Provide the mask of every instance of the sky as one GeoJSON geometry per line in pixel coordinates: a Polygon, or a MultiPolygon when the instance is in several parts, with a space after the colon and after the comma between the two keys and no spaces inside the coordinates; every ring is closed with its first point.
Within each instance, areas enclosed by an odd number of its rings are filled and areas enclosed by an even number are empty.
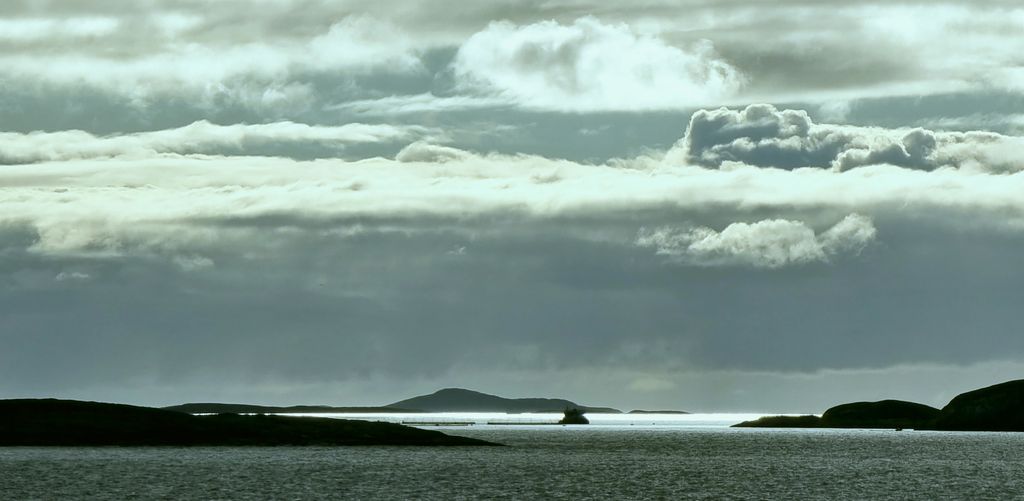
{"type": "Polygon", "coordinates": [[[1019,1],[676,0],[378,1],[253,0],[5,0],[0,12],[0,397],[60,397],[155,405],[197,401],[375,406],[451,386],[510,396],[564,397],[589,405],[705,411],[814,412],[847,401],[902,398],[940,406],[960,392],[1024,376],[1024,36],[1024,8],[1019,1]]]}

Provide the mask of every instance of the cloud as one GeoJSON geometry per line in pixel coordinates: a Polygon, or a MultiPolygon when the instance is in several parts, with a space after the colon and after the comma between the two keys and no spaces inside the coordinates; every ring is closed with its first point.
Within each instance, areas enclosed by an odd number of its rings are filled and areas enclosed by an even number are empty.
{"type": "MultiPolygon", "coordinates": [[[[257,10],[243,0],[223,0],[216,5],[160,0],[137,6],[111,6],[95,1],[54,0],[43,10],[11,0],[0,18],[0,61],[5,89],[29,90],[57,100],[84,85],[127,100],[142,108],[155,104],[181,105],[180,100],[213,111],[227,102],[262,112],[264,88],[291,98],[277,101],[269,116],[296,118],[296,113],[315,113],[321,104],[350,100],[373,112],[375,100],[442,92],[452,101],[433,103],[433,108],[475,106],[459,99],[496,98],[502,108],[511,103],[542,110],[676,110],[699,106],[738,105],[761,101],[817,103],[896,95],[913,97],[959,91],[1020,90],[1020,44],[1012,35],[1024,17],[1021,6],[1005,2],[972,2],[968,5],[891,3],[783,2],[769,5],[746,2],[648,2],[626,5],[589,0],[512,5],[501,2],[469,6],[449,0],[428,0],[412,6],[394,0],[374,3],[285,0],[262,2],[257,10]],[[360,80],[380,73],[422,78],[409,88],[360,80]],[[461,90],[471,95],[451,95],[447,66],[453,53],[461,90]],[[459,12],[439,20],[437,12],[459,12]]],[[[407,103],[406,111],[425,104],[407,103]]]]}
{"type": "Polygon", "coordinates": [[[710,42],[702,41],[683,48],[670,45],[658,37],[638,32],[626,24],[606,24],[593,17],[583,17],[570,24],[547,21],[518,26],[509,22],[493,22],[485,29],[473,35],[460,48],[452,64],[456,77],[464,87],[495,93],[528,108],[575,112],[621,110],[681,109],[707,103],[736,92],[744,82],[740,72],[716,54],[710,42]]]}
{"type": "Polygon", "coordinates": [[[417,141],[406,146],[397,154],[395,158],[398,162],[407,163],[415,162],[432,163],[443,163],[456,160],[464,160],[469,158],[473,155],[465,151],[450,147],[432,144],[421,141],[417,141]]]}
{"type": "Polygon", "coordinates": [[[56,38],[67,38],[77,42],[82,40],[106,36],[116,31],[120,25],[120,20],[114,17],[104,16],[86,16],[60,19],[46,18],[0,18],[0,41],[24,43],[56,38]]]}
{"type": "MultiPolygon", "coordinates": [[[[47,254],[89,253],[114,256],[160,250],[168,255],[208,255],[193,248],[213,240],[231,240],[232,233],[215,222],[230,221],[247,231],[258,231],[262,226],[248,227],[246,222],[270,218],[285,226],[316,227],[327,221],[391,220],[395,218],[491,218],[498,214],[524,215],[545,220],[579,215],[637,217],[645,211],[701,211],[734,217],[696,224],[721,229],[736,221],[775,219],[807,222],[806,227],[824,228],[854,211],[867,217],[894,212],[927,216],[939,210],[986,216],[976,220],[987,227],[1010,231],[1024,230],[1024,173],[999,174],[953,169],[926,171],[877,165],[844,171],[817,169],[782,170],[740,165],[721,170],[671,165],[644,158],[593,165],[526,155],[478,155],[445,146],[414,142],[393,159],[377,157],[354,161],[332,158],[301,160],[277,156],[229,155],[168,155],[120,148],[102,152],[115,157],[87,156],[78,150],[63,151],[69,160],[5,166],[0,172],[0,224],[16,225],[33,235],[31,251],[47,254]]],[[[706,245],[730,241],[725,236],[744,233],[737,228],[729,232],[707,234],[706,245]]],[[[696,238],[691,231],[668,231],[665,238],[696,238]]],[[[179,149],[189,142],[177,139],[168,143],[179,149]]],[[[828,256],[823,237],[817,234],[816,241],[828,256]]],[[[673,223],[644,221],[651,228],[673,223]]],[[[791,234],[801,236],[800,228],[790,224],[791,234]]]]}
{"type": "MultiPolygon", "coordinates": [[[[154,101],[179,99],[212,108],[224,99],[274,115],[304,111],[317,99],[309,82],[319,75],[336,79],[339,72],[349,77],[377,72],[396,74],[415,74],[423,71],[415,41],[392,24],[369,16],[352,15],[341,18],[323,31],[296,36],[280,36],[271,30],[266,37],[235,33],[234,38],[215,38],[199,36],[186,30],[188,23],[203,24],[202,19],[179,23],[190,18],[153,14],[131,22],[121,22],[115,17],[98,32],[96,22],[8,19],[0,27],[0,32],[11,34],[32,32],[36,24],[63,32],[93,25],[91,44],[81,47],[46,38],[47,44],[18,44],[0,54],[0,62],[5,69],[1,82],[10,87],[73,89],[83,85],[126,97],[142,107],[154,101]],[[134,31],[149,27],[154,39],[135,40],[122,31],[134,31]]],[[[224,33],[234,32],[222,26],[224,33]]]]}
{"type": "Polygon", "coordinates": [[[513,107],[515,103],[505,98],[497,97],[463,96],[439,96],[428,93],[410,95],[394,95],[380,98],[355,100],[327,106],[326,109],[348,112],[358,115],[381,116],[403,115],[407,114],[462,111],[503,108],[513,107]]]}
{"type": "Polygon", "coordinates": [[[355,123],[333,126],[310,125],[285,121],[262,124],[242,124],[220,125],[201,120],[180,128],[120,135],[99,136],[83,131],[35,132],[27,133],[0,132],[0,164],[18,164],[125,156],[141,158],[162,154],[231,153],[251,155],[263,148],[277,146],[273,152],[281,156],[289,156],[290,150],[310,145],[325,147],[337,153],[349,145],[357,144],[398,142],[428,135],[432,130],[418,126],[375,125],[355,123]]]}
{"type": "Polygon", "coordinates": [[[59,282],[65,282],[84,281],[88,280],[93,277],[87,273],[76,271],[61,271],[54,277],[54,281],[59,282]]]}
{"type": "Polygon", "coordinates": [[[817,235],[814,230],[802,222],[780,219],[763,220],[753,223],[732,223],[719,232],[707,227],[701,227],[683,230],[667,227],[640,230],[635,244],[643,247],[653,247],[658,255],[664,255],[680,262],[702,266],[724,266],[737,265],[771,269],[814,262],[826,262],[831,258],[840,254],[858,252],[875,238],[876,230],[871,220],[858,214],[851,214],[829,229],[817,235]]]}
{"type": "Polygon", "coordinates": [[[730,162],[756,166],[789,169],[805,167],[828,168],[843,171],[863,166],[885,164],[914,169],[931,170],[950,167],[997,172],[1011,172],[1024,169],[1024,156],[1019,153],[1024,145],[1024,138],[977,131],[967,132],[937,132],[925,129],[889,129],[814,123],[805,110],[778,110],[769,104],[755,104],[740,110],[722,108],[715,110],[700,110],[693,114],[684,137],[668,155],[670,161],[685,162],[717,169],[730,162]]]}

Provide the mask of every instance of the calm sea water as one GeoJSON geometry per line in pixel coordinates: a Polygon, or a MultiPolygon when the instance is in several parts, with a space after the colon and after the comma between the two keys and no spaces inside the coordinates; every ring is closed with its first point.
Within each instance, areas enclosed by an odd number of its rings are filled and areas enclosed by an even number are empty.
{"type": "Polygon", "coordinates": [[[0,448],[0,499],[576,499],[1024,499],[1024,434],[809,430],[729,429],[719,423],[646,424],[642,423],[580,426],[483,425],[443,428],[446,432],[501,442],[510,446],[497,448],[425,448],[403,447],[329,448],[0,448]]]}

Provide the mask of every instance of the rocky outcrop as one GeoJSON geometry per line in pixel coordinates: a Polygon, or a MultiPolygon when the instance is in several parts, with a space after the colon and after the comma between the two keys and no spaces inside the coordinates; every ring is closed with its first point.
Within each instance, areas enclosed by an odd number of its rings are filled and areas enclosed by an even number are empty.
{"type": "Polygon", "coordinates": [[[576,408],[565,409],[563,418],[559,422],[558,424],[569,425],[569,424],[576,425],[582,425],[589,424],[589,420],[584,415],[584,411],[576,408]]]}

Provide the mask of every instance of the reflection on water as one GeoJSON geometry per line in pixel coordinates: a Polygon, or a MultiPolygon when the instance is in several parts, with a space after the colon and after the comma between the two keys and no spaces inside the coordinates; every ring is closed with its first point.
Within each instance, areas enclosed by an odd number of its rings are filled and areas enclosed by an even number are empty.
{"type": "Polygon", "coordinates": [[[556,426],[474,426],[446,429],[451,433],[506,443],[506,447],[165,448],[0,448],[0,498],[5,499],[416,499],[1010,499],[1024,497],[1024,434],[913,432],[849,430],[780,430],[646,425],[556,426]]]}

